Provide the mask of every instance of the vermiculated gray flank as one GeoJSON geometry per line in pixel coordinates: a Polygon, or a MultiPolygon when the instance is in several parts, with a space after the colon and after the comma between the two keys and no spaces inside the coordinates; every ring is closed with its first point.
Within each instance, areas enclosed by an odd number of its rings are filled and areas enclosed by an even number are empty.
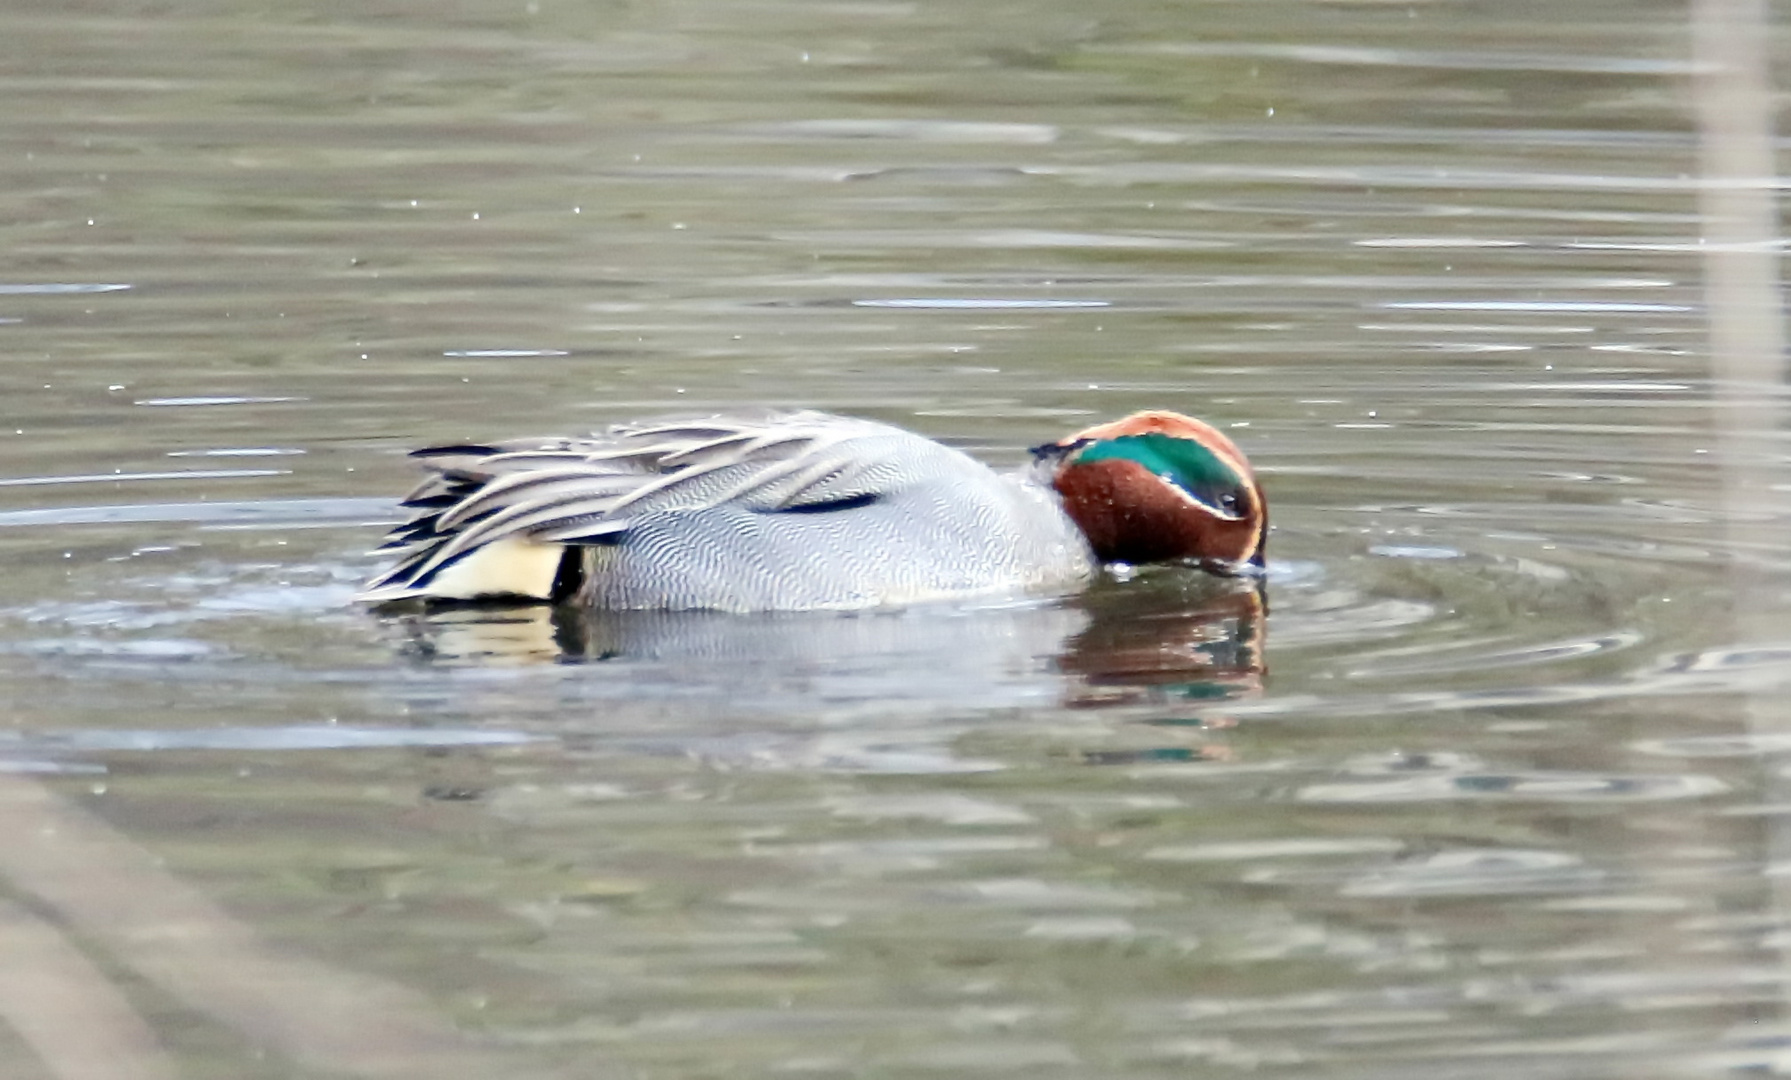
{"type": "Polygon", "coordinates": [[[365,600],[510,594],[574,600],[599,608],[763,610],[842,609],[1067,586],[1088,577],[1095,565],[1085,542],[1050,490],[1026,475],[1002,475],[961,452],[883,423],[810,412],[751,417],[723,417],[619,428],[587,439],[538,439],[419,452],[436,473],[406,500],[418,512],[386,545],[401,552],[400,563],[370,584],[365,600]]]}

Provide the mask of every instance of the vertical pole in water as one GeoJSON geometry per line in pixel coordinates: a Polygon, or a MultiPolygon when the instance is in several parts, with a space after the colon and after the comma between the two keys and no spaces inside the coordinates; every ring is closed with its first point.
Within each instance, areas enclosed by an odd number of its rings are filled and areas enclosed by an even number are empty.
{"type": "MultiPolygon", "coordinates": [[[[1779,266],[1778,180],[1773,146],[1772,93],[1764,47],[1769,35],[1765,0],[1693,0],[1694,95],[1698,117],[1704,287],[1711,372],[1716,388],[1714,416],[1721,474],[1721,499],[1739,616],[1750,624],[1770,595],[1760,588],[1761,563],[1783,553],[1789,545],[1774,517],[1786,493],[1773,487],[1785,479],[1781,430],[1785,340],[1779,266]]],[[[1768,624],[1741,625],[1742,640],[1759,643],[1758,631],[1780,638],[1768,624]]]]}
{"type": "Polygon", "coordinates": [[[1773,94],[1764,46],[1769,34],[1765,0],[1693,0],[1694,91],[1699,129],[1700,197],[1705,289],[1712,374],[1718,381],[1719,436],[1738,442],[1722,446],[1725,509],[1767,497],[1764,490],[1733,492],[1728,479],[1771,480],[1772,452],[1780,407],[1774,387],[1782,381],[1784,369],[1783,311],[1780,299],[1778,189],[1772,120],[1773,94]]]}
{"type": "MultiPolygon", "coordinates": [[[[1765,0],[1693,0],[1694,92],[1698,116],[1704,285],[1723,516],[1736,608],[1737,644],[1783,643],[1791,628],[1772,618],[1776,598],[1768,567],[1791,547],[1779,518],[1786,502],[1783,429],[1784,332],[1779,269],[1778,183],[1773,145],[1772,90],[1764,48],[1769,32],[1765,0]]],[[[1791,731],[1791,712],[1775,702],[1785,696],[1758,694],[1752,704],[1753,723],[1780,732],[1791,731]]]]}
{"type": "MultiPolygon", "coordinates": [[[[1784,645],[1791,637],[1784,593],[1791,585],[1781,565],[1791,545],[1783,520],[1791,497],[1784,439],[1784,348],[1772,87],[1766,50],[1770,32],[1767,0],[1693,0],[1691,11],[1694,66],[1693,94],[1698,123],[1704,286],[1723,530],[1734,616],[1732,648],[1784,645]]],[[[1771,738],[1791,734],[1791,696],[1783,687],[1753,688],[1743,705],[1746,732],[1771,738]]],[[[1791,822],[1771,811],[1762,820],[1762,866],[1791,861],[1791,822]]],[[[1765,881],[1764,906],[1780,927],[1791,921],[1791,896],[1780,877],[1765,881]]],[[[1763,802],[1782,805],[1791,798],[1774,758],[1766,757],[1762,779],[1763,802]]],[[[1769,1056],[1732,1064],[1791,1071],[1791,1054],[1762,1051],[1769,1056]]]]}

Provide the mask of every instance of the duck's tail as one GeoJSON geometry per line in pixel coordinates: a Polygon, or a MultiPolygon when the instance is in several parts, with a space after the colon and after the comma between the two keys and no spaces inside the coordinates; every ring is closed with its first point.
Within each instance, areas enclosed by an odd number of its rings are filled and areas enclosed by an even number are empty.
{"type": "Polygon", "coordinates": [[[539,542],[526,537],[515,536],[496,539],[469,550],[457,558],[423,572],[434,553],[448,538],[444,538],[371,581],[356,597],[357,601],[376,605],[408,600],[464,601],[501,598],[541,601],[561,600],[577,588],[568,581],[576,577],[581,555],[575,548],[563,544],[539,542]]]}

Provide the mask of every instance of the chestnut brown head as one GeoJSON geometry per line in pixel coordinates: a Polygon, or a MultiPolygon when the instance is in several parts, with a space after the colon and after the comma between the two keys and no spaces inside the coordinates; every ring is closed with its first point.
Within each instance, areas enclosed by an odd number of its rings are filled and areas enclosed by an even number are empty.
{"type": "Polygon", "coordinates": [[[1267,522],[1266,502],[1245,456],[1227,436],[1209,424],[1171,411],[1146,411],[1081,431],[1057,443],[1035,448],[1034,454],[1051,467],[1050,482],[1062,498],[1065,509],[1102,562],[1146,563],[1188,560],[1219,574],[1258,572],[1263,565],[1267,522]]]}

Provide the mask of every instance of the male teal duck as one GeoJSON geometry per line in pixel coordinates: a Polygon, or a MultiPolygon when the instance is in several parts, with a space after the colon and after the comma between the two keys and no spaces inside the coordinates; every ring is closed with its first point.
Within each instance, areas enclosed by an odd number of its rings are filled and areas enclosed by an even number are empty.
{"type": "Polygon", "coordinates": [[[1102,563],[1192,562],[1220,575],[1260,571],[1267,525],[1266,504],[1249,464],[1230,438],[1206,423],[1170,411],[1144,411],[1035,448],[1030,469],[1005,476],[960,451],[884,423],[807,411],[622,425],[590,438],[541,438],[416,450],[431,475],[402,501],[414,515],[391,533],[382,549],[397,552],[398,563],[372,579],[358,599],[371,603],[500,599],[571,602],[602,609],[712,609],[742,611],[867,608],[949,598],[1067,588],[1090,577],[1102,563]]]}

